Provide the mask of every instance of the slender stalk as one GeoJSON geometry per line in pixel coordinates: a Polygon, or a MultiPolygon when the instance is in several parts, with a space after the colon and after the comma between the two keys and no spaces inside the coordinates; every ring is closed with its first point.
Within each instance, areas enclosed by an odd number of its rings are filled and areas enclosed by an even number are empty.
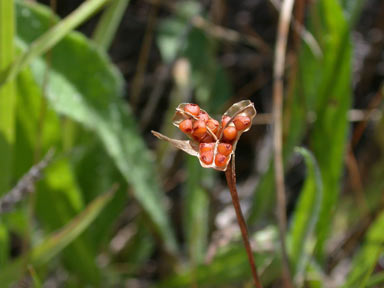
{"type": "Polygon", "coordinates": [[[247,254],[252,274],[255,286],[255,287],[259,288],[263,288],[259,278],[253,256],[252,251],[249,240],[248,231],[247,227],[241,208],[236,186],[235,160],[234,154],[233,156],[227,170],[225,172],[227,182],[230,192],[232,198],[232,202],[236,213],[237,219],[241,232],[243,241],[247,254]]]}
{"type": "Polygon", "coordinates": [[[281,248],[283,267],[283,287],[288,288],[293,287],[290,272],[285,240],[287,227],[286,210],[286,201],[284,181],[283,152],[282,122],[283,100],[283,93],[284,89],[283,78],[285,63],[285,57],[289,28],[291,19],[294,0],[284,0],[282,6],[279,21],[277,36],[277,41],[275,51],[274,76],[273,91],[273,113],[274,125],[273,134],[275,180],[277,197],[277,213],[281,248]]]}
{"type": "MultiPolygon", "coordinates": [[[[0,88],[0,156],[0,196],[8,191],[10,185],[12,174],[12,153],[15,140],[15,120],[16,94],[14,82],[10,82],[0,88]]],[[[12,63],[14,56],[14,45],[15,23],[14,1],[10,0],[0,0],[0,71],[7,67],[12,63]]],[[[2,269],[8,258],[9,243],[8,232],[6,226],[2,224],[0,219],[0,265],[2,269]]]]}
{"type": "Polygon", "coordinates": [[[100,19],[92,36],[93,40],[103,49],[107,51],[109,48],[115,35],[119,25],[123,17],[125,10],[131,0],[116,0],[111,2],[103,13],[101,19],[100,19]]]}

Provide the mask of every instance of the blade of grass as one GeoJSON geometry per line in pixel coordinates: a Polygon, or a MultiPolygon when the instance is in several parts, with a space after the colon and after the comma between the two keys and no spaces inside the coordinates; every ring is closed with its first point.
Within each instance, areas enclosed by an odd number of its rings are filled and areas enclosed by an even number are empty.
{"type": "Polygon", "coordinates": [[[291,226],[290,235],[290,253],[292,261],[292,266],[295,277],[295,284],[300,288],[304,279],[304,274],[313,246],[311,248],[310,242],[318,217],[321,205],[322,193],[322,184],[321,175],[315,159],[311,153],[304,148],[298,148],[294,149],[303,156],[306,164],[307,175],[306,180],[301,191],[299,200],[295,210],[291,226]]]}
{"type": "MultiPolygon", "coordinates": [[[[11,175],[12,152],[15,136],[15,114],[16,96],[14,83],[10,82],[0,88],[0,151],[1,155],[0,168],[0,195],[7,192],[9,189],[9,183],[11,175]]],[[[0,72],[12,63],[14,56],[14,37],[15,31],[14,2],[9,0],[5,1],[0,1],[0,72]]]]}
{"type": "Polygon", "coordinates": [[[0,272],[0,282],[4,287],[8,287],[13,282],[19,278],[23,273],[24,263],[28,263],[36,267],[40,266],[49,262],[52,258],[58,254],[84,231],[94,220],[113,196],[118,186],[114,186],[110,191],[100,196],[87,206],[84,211],[77,216],[70,222],[60,230],[50,235],[38,245],[32,249],[30,253],[14,261],[5,267],[0,272]]]}
{"type": "MultiPolygon", "coordinates": [[[[0,85],[0,153],[1,157],[0,164],[0,196],[8,191],[12,173],[12,153],[15,140],[15,117],[16,95],[14,82],[12,81],[1,87],[0,85]]],[[[0,72],[12,63],[14,56],[14,45],[15,23],[14,0],[9,0],[5,1],[0,1],[0,72]]],[[[8,249],[8,233],[6,228],[0,223],[0,266],[2,266],[7,260],[9,252],[8,249]]]]}
{"type": "MultiPolygon", "coordinates": [[[[9,68],[0,70],[0,85],[2,85],[6,82],[14,78],[31,60],[49,50],[71,31],[77,27],[110,1],[111,0],[87,0],[74,11],[64,19],[59,22],[33,42],[27,50],[17,58],[9,68]]],[[[0,1],[6,3],[10,1],[0,1]]]]}
{"type": "Polygon", "coordinates": [[[195,266],[204,259],[207,242],[208,230],[208,225],[209,221],[208,217],[209,205],[209,199],[206,191],[201,186],[201,181],[204,176],[203,173],[206,173],[196,160],[194,157],[188,157],[187,161],[188,175],[185,202],[184,200],[185,210],[184,218],[185,224],[185,232],[189,249],[189,255],[192,266],[195,266]]]}
{"type": "Polygon", "coordinates": [[[353,263],[352,269],[343,288],[361,288],[366,287],[370,276],[373,271],[378,260],[380,256],[384,251],[384,212],[382,212],[376,219],[372,225],[367,233],[366,239],[364,243],[362,248],[354,258],[353,263]]]}
{"type": "Polygon", "coordinates": [[[121,21],[125,11],[130,1],[131,0],[116,0],[111,2],[104,12],[96,27],[92,37],[95,42],[104,50],[108,50],[116,33],[118,26],[121,21]]]}

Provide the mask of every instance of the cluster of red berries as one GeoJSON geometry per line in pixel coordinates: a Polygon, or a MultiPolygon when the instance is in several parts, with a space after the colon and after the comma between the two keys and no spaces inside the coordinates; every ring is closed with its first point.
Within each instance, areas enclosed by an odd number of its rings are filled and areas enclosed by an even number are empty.
{"type": "Polygon", "coordinates": [[[184,119],[179,124],[180,130],[196,141],[200,143],[199,150],[200,160],[206,165],[210,165],[214,162],[216,166],[221,168],[226,166],[233,150],[233,146],[241,132],[250,127],[251,123],[251,119],[246,115],[239,114],[231,121],[231,117],[227,115],[224,115],[220,123],[216,120],[212,118],[196,104],[186,104],[184,107],[184,119]]]}

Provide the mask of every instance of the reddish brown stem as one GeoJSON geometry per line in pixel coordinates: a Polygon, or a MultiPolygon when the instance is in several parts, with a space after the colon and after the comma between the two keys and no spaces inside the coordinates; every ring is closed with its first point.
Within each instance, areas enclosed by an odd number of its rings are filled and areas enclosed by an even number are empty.
{"type": "Polygon", "coordinates": [[[247,254],[252,274],[255,286],[255,287],[259,288],[263,288],[259,278],[253,256],[252,251],[249,240],[248,231],[247,227],[241,208],[237,191],[236,186],[236,182],[235,165],[234,154],[233,156],[227,170],[225,172],[227,182],[230,192],[232,198],[232,202],[236,213],[237,219],[241,232],[243,241],[247,254]]]}

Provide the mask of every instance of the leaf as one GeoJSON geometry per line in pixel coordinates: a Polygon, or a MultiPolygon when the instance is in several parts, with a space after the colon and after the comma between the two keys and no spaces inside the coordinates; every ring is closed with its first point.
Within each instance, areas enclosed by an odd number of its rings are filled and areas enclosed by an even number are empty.
{"type": "Polygon", "coordinates": [[[290,254],[292,261],[292,266],[295,277],[295,281],[301,286],[304,276],[305,269],[313,251],[314,242],[313,233],[317,222],[322,200],[323,189],[320,171],[312,154],[304,148],[298,148],[294,149],[303,156],[306,164],[307,175],[300,194],[300,198],[295,208],[290,230],[289,239],[290,254]]]}
{"type": "MultiPolygon", "coordinates": [[[[29,69],[20,73],[17,79],[18,96],[17,117],[17,134],[15,150],[15,159],[14,163],[15,173],[19,179],[34,163],[36,147],[40,146],[41,152],[45,153],[50,147],[57,147],[60,154],[61,134],[61,126],[58,118],[55,112],[48,108],[45,113],[45,117],[42,126],[36,125],[39,121],[41,106],[44,102],[41,101],[41,89],[36,84],[29,69]],[[42,129],[41,140],[37,142],[38,129],[42,129]]],[[[44,179],[37,185],[35,212],[37,218],[45,231],[53,231],[66,224],[84,207],[84,202],[78,185],[72,170],[72,167],[67,158],[59,158],[46,170],[44,179]]],[[[87,232],[70,245],[66,250],[63,257],[63,261],[67,269],[81,276],[84,281],[88,283],[95,283],[98,281],[99,271],[94,259],[96,254],[87,243],[87,232]]],[[[30,217],[25,212],[23,218],[30,217]]]]}
{"type": "Polygon", "coordinates": [[[207,192],[202,187],[201,182],[206,178],[205,173],[202,168],[196,160],[188,156],[187,163],[187,167],[188,175],[183,203],[183,209],[184,213],[183,217],[184,223],[184,233],[186,237],[189,257],[192,267],[202,262],[205,256],[208,237],[209,225],[209,198],[207,192]]]}
{"type": "Polygon", "coordinates": [[[343,171],[344,155],[347,143],[347,135],[349,128],[347,113],[351,105],[352,94],[351,87],[351,53],[350,30],[337,0],[324,0],[319,2],[317,8],[323,10],[323,24],[322,28],[324,59],[324,63],[317,63],[317,65],[321,65],[322,69],[320,73],[316,70],[310,71],[312,79],[302,79],[306,81],[318,78],[322,82],[317,91],[310,91],[313,96],[311,100],[317,112],[317,120],[314,125],[312,134],[310,138],[311,146],[320,168],[322,175],[324,189],[322,206],[316,230],[317,237],[316,252],[317,257],[321,260],[324,256],[324,249],[328,236],[332,221],[333,214],[338,198],[340,187],[340,180],[343,171]],[[323,139],[332,139],[332,145],[331,145],[323,139]]]}
{"type": "Polygon", "coordinates": [[[36,246],[26,255],[15,260],[0,271],[0,282],[4,287],[8,287],[13,282],[19,279],[20,275],[22,275],[25,267],[25,263],[38,267],[46,263],[58,254],[84,231],[94,220],[99,214],[104,207],[111,199],[117,187],[108,192],[100,196],[87,206],[86,209],[60,230],[47,237],[40,244],[36,246]]]}
{"type": "Polygon", "coordinates": [[[366,287],[368,281],[370,276],[373,271],[378,260],[380,256],[384,251],[384,212],[382,212],[376,219],[371,226],[368,231],[363,245],[361,249],[358,253],[353,260],[352,268],[349,274],[346,282],[343,287],[346,288],[360,288],[366,287]]]}
{"type": "Polygon", "coordinates": [[[93,36],[93,40],[101,47],[105,50],[108,50],[112,42],[113,38],[116,34],[118,27],[124,15],[124,13],[130,1],[131,0],[116,0],[111,2],[104,12],[102,16],[98,22],[98,24],[95,29],[93,36]]]}
{"type": "MultiPolygon", "coordinates": [[[[167,217],[161,191],[149,152],[137,131],[134,118],[122,98],[122,78],[114,66],[109,63],[105,55],[99,51],[80,34],[73,32],[62,40],[52,51],[52,59],[47,97],[54,110],[76,121],[88,129],[92,130],[99,138],[110,156],[127,182],[133,186],[132,191],[137,201],[148,215],[162,239],[166,249],[171,253],[176,252],[176,242],[167,217]]],[[[36,37],[48,29],[49,25],[49,13],[39,5],[30,4],[28,5],[18,5],[18,16],[19,38],[24,45],[29,44],[36,37]],[[27,25],[32,21],[39,24],[33,25],[27,25]]],[[[31,64],[31,68],[38,82],[42,85],[45,65],[41,58],[36,58],[31,64]]]]}

